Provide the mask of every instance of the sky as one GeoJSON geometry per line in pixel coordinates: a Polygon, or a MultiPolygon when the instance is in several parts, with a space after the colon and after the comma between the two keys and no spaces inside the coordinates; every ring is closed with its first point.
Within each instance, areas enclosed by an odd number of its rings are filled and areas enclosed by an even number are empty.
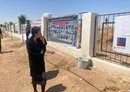
{"type": "Polygon", "coordinates": [[[0,23],[8,22],[12,21],[13,22],[17,22],[18,20],[18,16],[22,14],[27,16],[27,18],[32,20],[36,20],[40,19],[44,12],[45,13],[52,13],[53,16],[61,16],[73,14],[77,14],[83,12],[94,12],[99,14],[112,13],[125,12],[129,12],[130,10],[130,0],[0,0],[0,23]]]}

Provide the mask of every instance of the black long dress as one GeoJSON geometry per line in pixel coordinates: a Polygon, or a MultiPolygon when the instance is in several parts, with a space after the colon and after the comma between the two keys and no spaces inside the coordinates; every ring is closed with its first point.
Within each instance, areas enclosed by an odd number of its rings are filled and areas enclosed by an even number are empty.
{"type": "Polygon", "coordinates": [[[47,44],[46,40],[44,45],[43,42],[39,39],[37,39],[37,43],[36,41],[35,43],[33,38],[29,38],[31,39],[28,39],[26,45],[27,43],[27,49],[29,57],[30,72],[30,74],[32,77],[32,83],[36,83],[42,81],[42,77],[41,77],[43,72],[45,72],[45,66],[44,57],[46,49],[46,44],[47,44]],[[41,51],[43,50],[43,52],[41,55],[41,51]]]}

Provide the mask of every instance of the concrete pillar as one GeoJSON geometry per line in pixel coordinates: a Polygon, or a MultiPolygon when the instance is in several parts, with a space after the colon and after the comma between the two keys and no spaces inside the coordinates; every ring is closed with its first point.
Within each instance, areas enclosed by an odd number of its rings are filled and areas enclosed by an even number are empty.
{"type": "Polygon", "coordinates": [[[13,24],[13,34],[15,31],[15,24],[13,24]]]}
{"type": "Polygon", "coordinates": [[[48,30],[47,25],[47,19],[48,21],[47,17],[42,16],[41,19],[41,31],[42,33],[45,37],[47,40],[47,33],[48,35],[47,30],[48,30]]]}
{"type": "Polygon", "coordinates": [[[52,18],[52,14],[50,13],[43,13],[43,16],[41,18],[41,31],[43,35],[44,35],[47,40],[48,40],[48,19],[52,18]]]}
{"type": "Polygon", "coordinates": [[[97,14],[89,12],[90,13],[84,13],[82,16],[82,40],[81,47],[82,53],[85,58],[88,58],[93,57],[93,51],[95,36],[94,38],[95,34],[94,36],[95,28],[95,24],[96,16],[97,14]]]}
{"type": "Polygon", "coordinates": [[[22,35],[21,34],[21,26],[18,22],[18,34],[22,35]]]}
{"type": "Polygon", "coordinates": [[[9,23],[7,26],[8,32],[10,31],[9,27],[9,23]]]}

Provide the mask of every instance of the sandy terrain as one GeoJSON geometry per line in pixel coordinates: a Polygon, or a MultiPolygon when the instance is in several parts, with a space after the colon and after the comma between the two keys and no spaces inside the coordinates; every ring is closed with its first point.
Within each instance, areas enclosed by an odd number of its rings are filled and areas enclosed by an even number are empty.
{"type": "MultiPolygon", "coordinates": [[[[116,73],[109,73],[102,70],[98,70],[97,68],[92,68],[87,70],[81,69],[76,67],[76,60],[74,57],[67,54],[59,51],[50,47],[48,47],[45,59],[46,59],[46,67],[47,79],[48,79],[46,88],[46,92],[127,92],[130,87],[130,78],[120,75],[116,73]]],[[[29,67],[25,44],[20,43],[22,41],[15,38],[13,40],[10,38],[5,38],[2,40],[3,54],[0,54],[0,92],[33,92],[31,84],[31,80],[29,74],[29,67]]],[[[40,86],[38,86],[38,88],[39,92],[40,92],[40,86]]]]}

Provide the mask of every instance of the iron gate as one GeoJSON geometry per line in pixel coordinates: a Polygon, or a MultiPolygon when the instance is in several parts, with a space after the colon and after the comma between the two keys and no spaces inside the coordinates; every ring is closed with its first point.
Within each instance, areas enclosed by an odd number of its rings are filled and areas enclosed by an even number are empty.
{"type": "Polygon", "coordinates": [[[96,24],[97,28],[97,29],[95,33],[96,37],[97,37],[96,40],[95,48],[94,48],[96,51],[96,57],[104,59],[107,59],[123,65],[130,66],[130,54],[127,54],[119,52],[113,50],[113,40],[115,28],[115,17],[119,16],[130,15],[130,12],[125,12],[121,13],[107,14],[102,15],[98,15],[96,19],[98,24],[97,26],[96,24]]]}
{"type": "Polygon", "coordinates": [[[52,18],[48,20],[48,40],[54,41],[61,42],[74,45],[75,47],[77,43],[77,33],[78,19],[78,15],[73,15],[71,16],[66,16],[62,17],[52,18]]]}

